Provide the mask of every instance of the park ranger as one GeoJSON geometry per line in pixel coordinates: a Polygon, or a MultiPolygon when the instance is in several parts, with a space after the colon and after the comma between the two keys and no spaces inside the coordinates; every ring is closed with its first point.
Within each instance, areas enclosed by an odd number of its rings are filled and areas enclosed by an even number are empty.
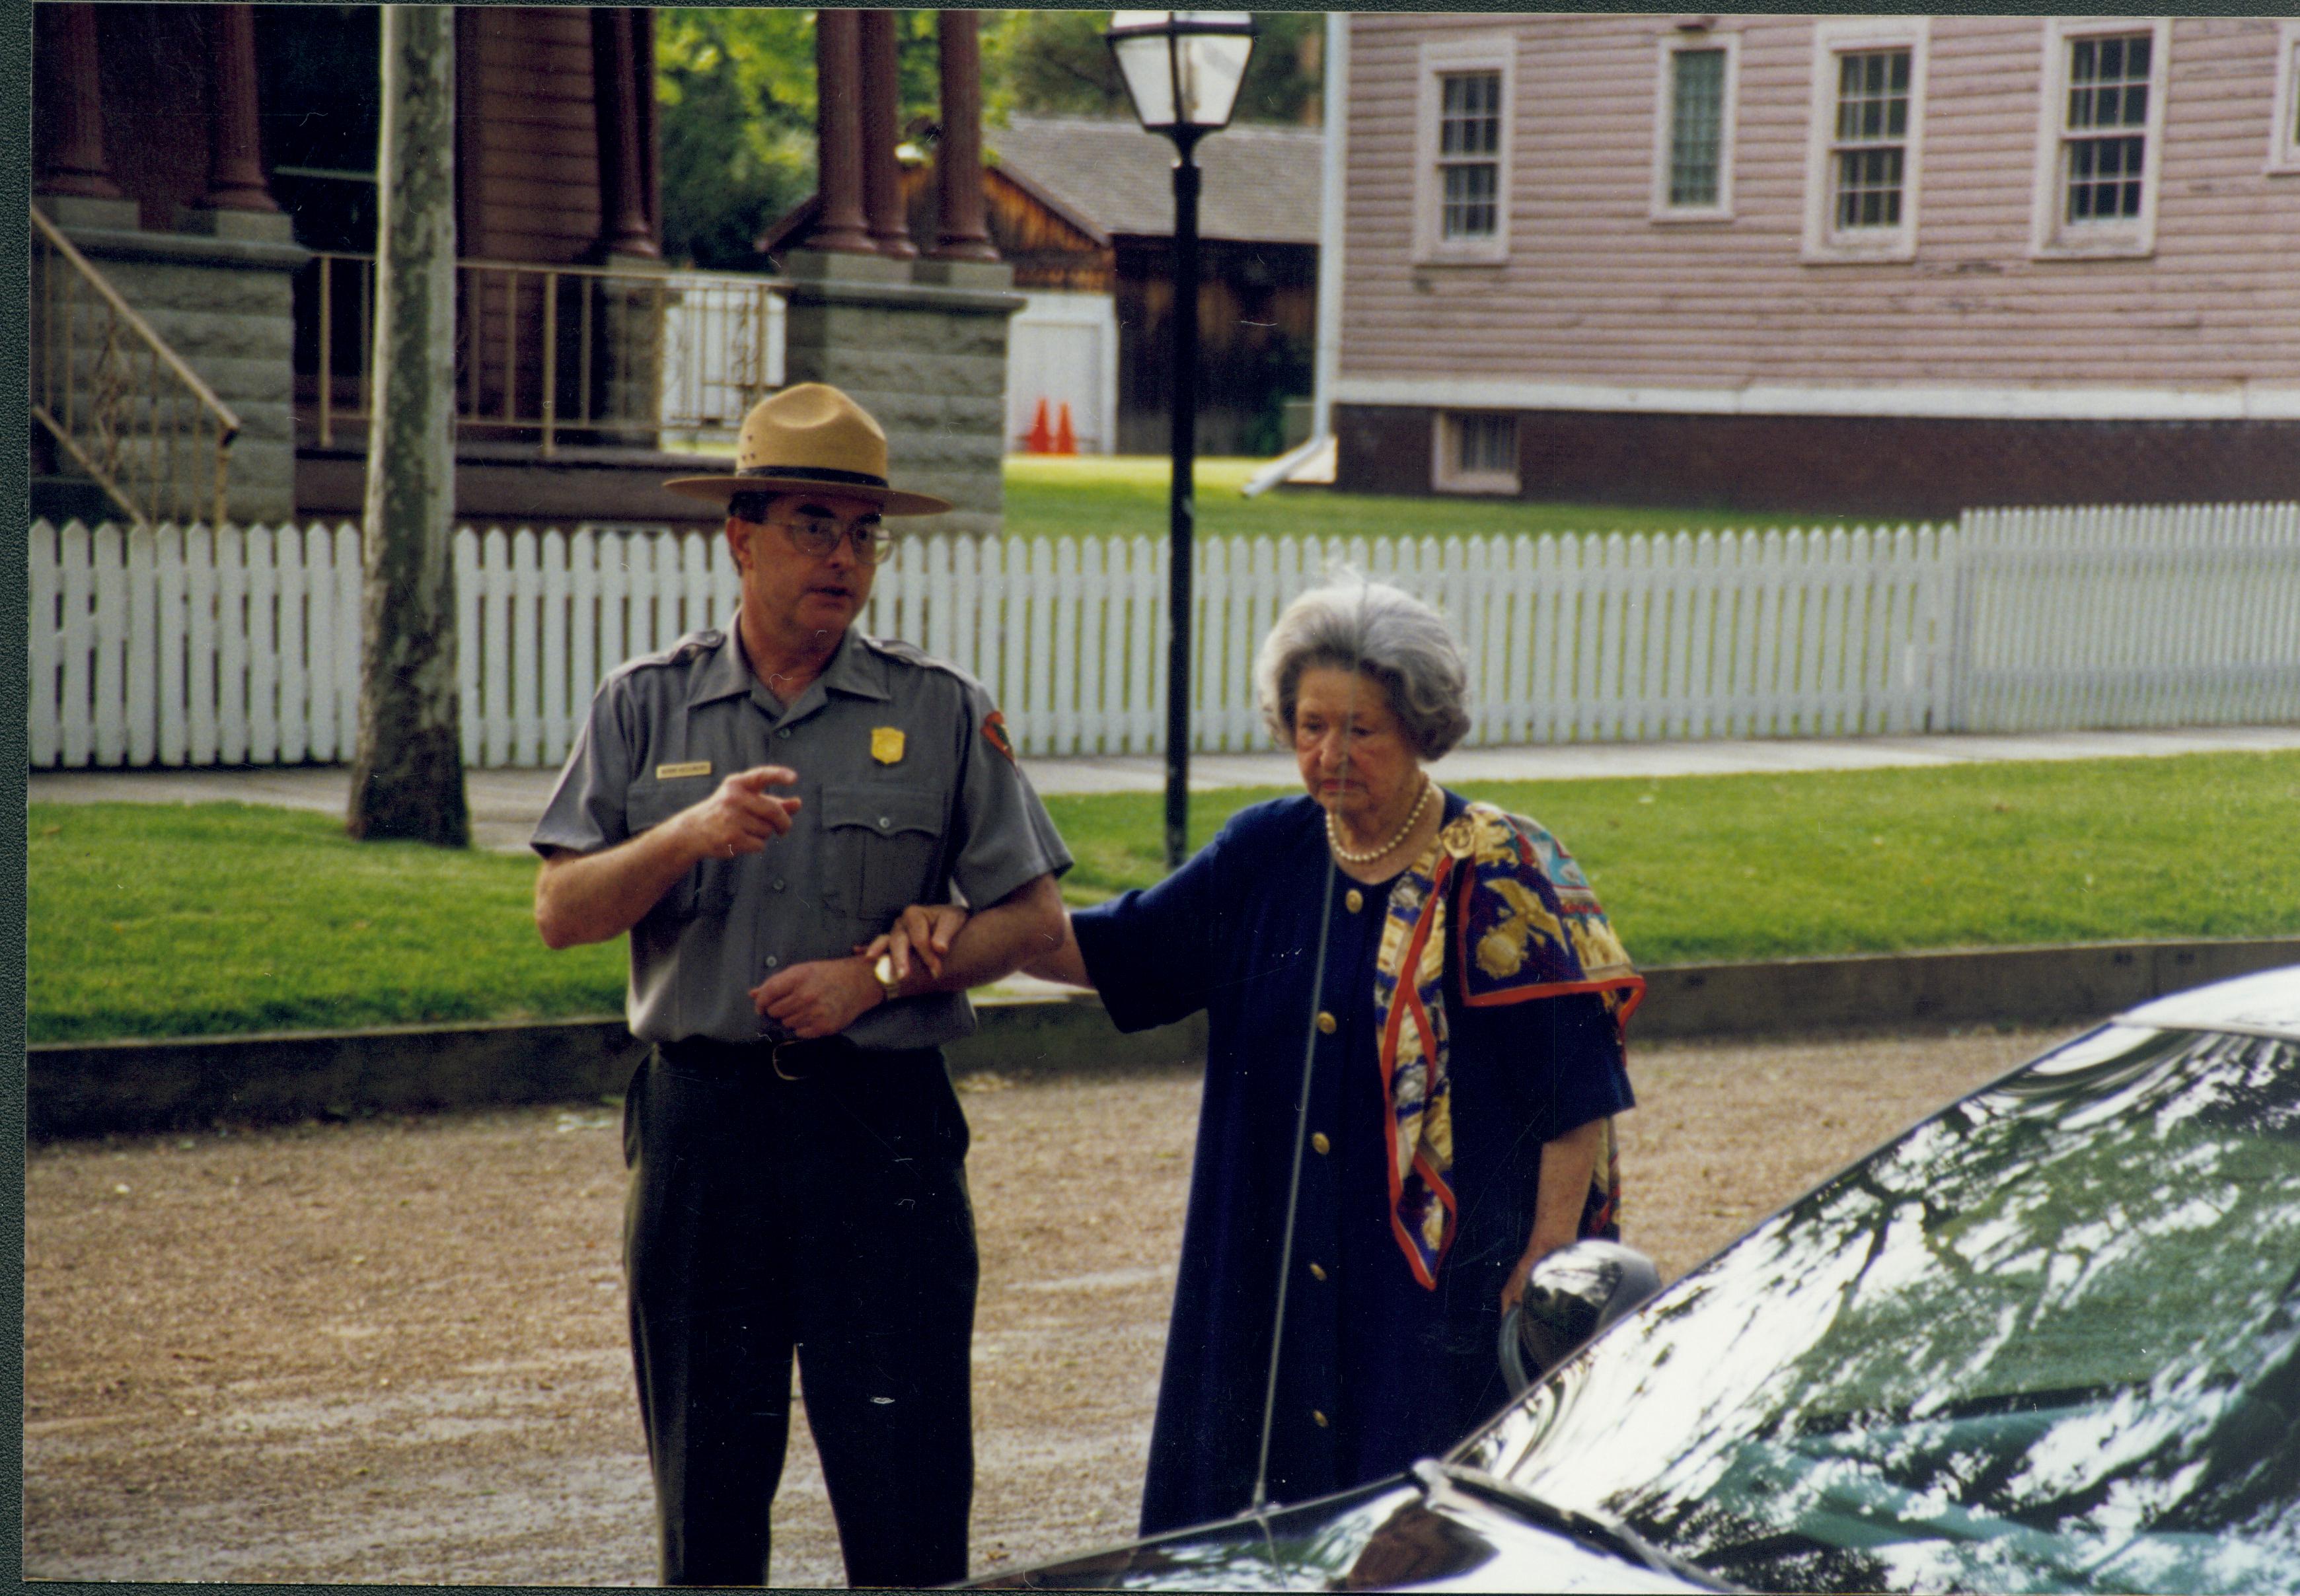
{"type": "Polygon", "coordinates": [[[553,948],[629,935],[629,1024],[654,1050],[627,1094],[625,1246],[635,1367],[655,1485],[665,1584],[757,1584],[768,1578],[770,1509],[784,1459],[794,1352],[852,1585],[931,1585],[963,1578],[971,1479],[969,1358],[978,1263],[962,1165],[969,1136],[938,1047],[973,1028],[964,989],[1010,972],[1062,935],[1056,878],[1071,858],[1014,759],[999,714],[978,683],[904,645],[851,629],[892,539],[880,518],[946,511],[946,502],[888,486],[884,432],[838,389],[803,383],[760,403],[746,417],[732,475],[680,478],[667,486],[727,505],[724,535],[742,586],[738,618],[609,675],[531,842],[540,854],[537,925],[553,948]],[[880,951],[904,910],[959,900],[979,908],[946,944],[880,951]]]}

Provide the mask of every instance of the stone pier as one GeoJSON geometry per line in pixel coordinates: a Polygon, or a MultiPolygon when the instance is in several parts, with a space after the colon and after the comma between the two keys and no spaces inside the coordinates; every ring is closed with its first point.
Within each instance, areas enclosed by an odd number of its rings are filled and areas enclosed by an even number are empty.
{"type": "Polygon", "coordinates": [[[955,508],[945,515],[904,521],[905,530],[995,534],[1003,531],[1003,461],[1009,319],[1025,302],[1012,288],[1012,269],[999,262],[795,248],[782,262],[788,280],[785,365],[788,382],[821,381],[841,387],[874,415],[888,433],[894,479],[904,486],[948,498],[955,508]]]}

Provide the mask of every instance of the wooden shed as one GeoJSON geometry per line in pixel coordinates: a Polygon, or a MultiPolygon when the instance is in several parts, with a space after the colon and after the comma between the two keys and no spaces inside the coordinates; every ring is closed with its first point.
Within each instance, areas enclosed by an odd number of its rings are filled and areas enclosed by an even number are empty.
{"type": "MultiPolygon", "coordinates": [[[[1020,356],[1033,316],[1054,313],[1054,295],[1107,295],[1115,333],[1115,449],[1129,453],[1161,453],[1168,447],[1171,292],[1172,145],[1127,120],[1014,117],[1004,127],[985,129],[985,192],[992,241],[1034,304],[1017,318],[1020,356]]],[[[1285,402],[1310,395],[1314,343],[1321,137],[1317,129],[1238,125],[1202,142],[1199,446],[1206,453],[1273,454],[1283,445],[1285,402]]],[[[923,164],[905,168],[904,191],[914,236],[932,235],[934,195],[923,164]]],[[[812,199],[779,221],[759,242],[770,255],[804,244],[816,220],[812,199]]],[[[1032,385],[1020,379],[1010,386],[1018,404],[1029,410],[1032,385]]]]}

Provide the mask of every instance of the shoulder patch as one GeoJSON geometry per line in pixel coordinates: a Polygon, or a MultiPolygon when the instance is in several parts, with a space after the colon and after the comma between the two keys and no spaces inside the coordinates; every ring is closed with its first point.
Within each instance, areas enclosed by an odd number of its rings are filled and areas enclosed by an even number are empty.
{"type": "Polygon", "coordinates": [[[981,725],[980,731],[985,740],[1011,764],[1016,763],[1016,757],[1001,712],[994,709],[987,716],[981,725]]]}

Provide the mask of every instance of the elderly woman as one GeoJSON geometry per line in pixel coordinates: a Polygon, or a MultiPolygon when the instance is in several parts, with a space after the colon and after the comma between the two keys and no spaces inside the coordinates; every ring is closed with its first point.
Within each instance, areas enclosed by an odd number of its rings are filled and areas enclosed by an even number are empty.
{"type": "Polygon", "coordinates": [[[1257,690],[1273,734],[1295,752],[1307,794],[1246,808],[1182,869],[1154,886],[1071,915],[1063,946],[1028,967],[1036,975],[1097,988],[1117,1027],[1129,1032],[1208,1011],[1208,1056],[1188,1209],[1143,1508],[1145,1534],[1233,1514],[1249,1506],[1259,1464],[1274,1329],[1279,1325],[1266,1484],[1270,1500],[1299,1500],[1379,1477],[1457,1442],[1505,1397],[1496,1353],[1499,1319],[1535,1259],[1580,1235],[1614,1233],[1615,1180],[1608,1117],[1632,1105],[1619,1026],[1643,988],[1573,860],[1539,826],[1439,789],[1423,769],[1467,731],[1464,662],[1441,617],[1396,588],[1354,581],[1308,591],[1284,611],[1257,660],[1257,690]]]}

